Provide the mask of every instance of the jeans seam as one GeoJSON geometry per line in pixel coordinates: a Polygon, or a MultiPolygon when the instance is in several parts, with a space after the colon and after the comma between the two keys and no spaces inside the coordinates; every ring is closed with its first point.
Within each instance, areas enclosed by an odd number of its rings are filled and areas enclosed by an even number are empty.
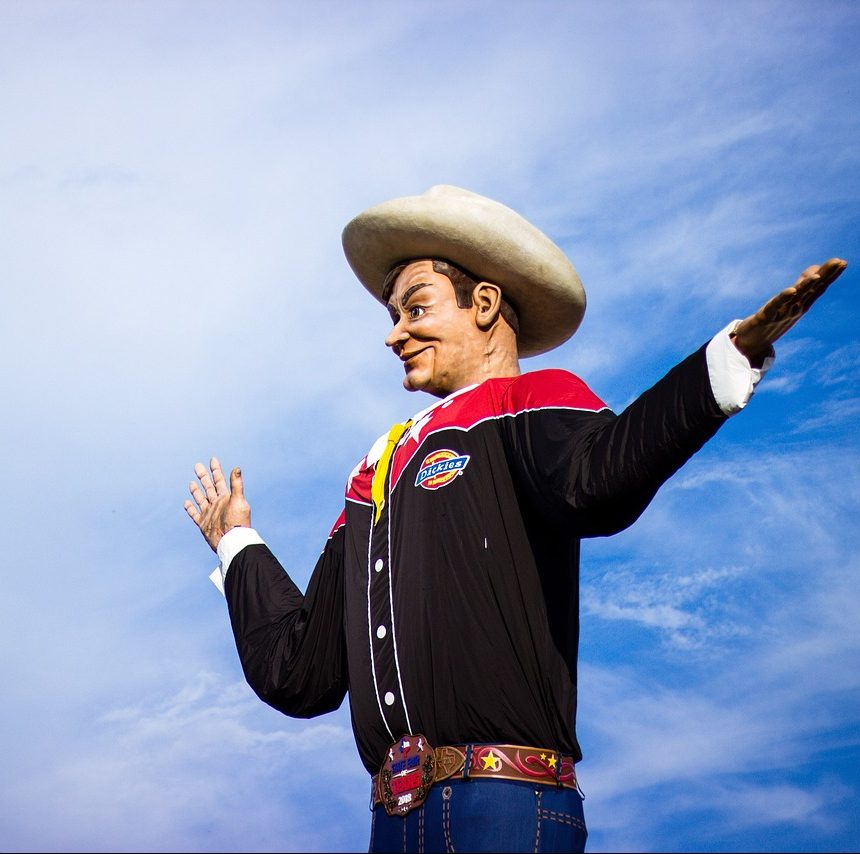
{"type": "Polygon", "coordinates": [[[425,807],[423,804],[419,810],[418,821],[418,854],[424,854],[424,827],[425,807]]]}
{"type": "Polygon", "coordinates": [[[450,792],[447,798],[443,797],[442,811],[443,831],[446,847],[446,853],[455,854],[455,849],[451,840],[450,823],[450,792]]]}
{"type": "Polygon", "coordinates": [[[576,817],[566,813],[562,813],[546,809],[539,809],[540,817],[570,825],[582,830],[586,832],[586,827],[584,823],[576,817]]]}
{"type": "Polygon", "coordinates": [[[541,799],[542,792],[538,790],[535,791],[536,797],[536,828],[535,837],[534,854],[538,854],[540,845],[541,823],[542,818],[541,799]]]}

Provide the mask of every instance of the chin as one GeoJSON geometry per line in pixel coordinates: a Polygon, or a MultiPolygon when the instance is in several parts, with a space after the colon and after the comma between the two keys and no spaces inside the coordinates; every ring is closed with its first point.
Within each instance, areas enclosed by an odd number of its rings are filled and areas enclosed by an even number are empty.
{"type": "Polygon", "coordinates": [[[440,389],[433,384],[432,377],[409,374],[403,379],[403,387],[409,392],[422,391],[437,397],[443,397],[450,393],[446,390],[440,389]]]}
{"type": "Polygon", "coordinates": [[[429,378],[424,378],[408,375],[403,379],[403,387],[408,391],[422,391],[427,390],[427,386],[429,385],[429,378]]]}

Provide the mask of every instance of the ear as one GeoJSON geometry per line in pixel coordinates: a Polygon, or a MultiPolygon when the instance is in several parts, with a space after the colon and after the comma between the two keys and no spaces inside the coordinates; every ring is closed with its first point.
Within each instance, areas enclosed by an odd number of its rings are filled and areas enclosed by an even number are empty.
{"type": "Polygon", "coordinates": [[[492,327],[499,315],[502,302],[502,295],[501,290],[497,285],[487,282],[479,282],[475,287],[473,293],[473,301],[476,323],[479,329],[486,330],[492,327]]]}

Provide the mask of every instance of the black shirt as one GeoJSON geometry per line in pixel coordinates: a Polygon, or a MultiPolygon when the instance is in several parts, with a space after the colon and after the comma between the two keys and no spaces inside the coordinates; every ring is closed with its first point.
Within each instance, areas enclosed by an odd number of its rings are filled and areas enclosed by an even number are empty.
{"type": "Polygon", "coordinates": [[[423,733],[433,745],[498,742],[536,746],[581,755],[575,732],[580,538],[612,534],[628,526],[641,514],[661,484],[713,435],[726,418],[713,398],[703,346],[616,417],[576,376],[561,370],[544,370],[482,383],[439,402],[414,423],[396,446],[385,481],[384,502],[377,521],[370,488],[384,438],[357,466],[348,480],[344,512],[334,527],[303,596],[265,545],[247,546],[232,560],[224,588],[240,658],[249,684],[264,701],[288,715],[308,718],[338,708],[348,690],[354,731],[361,759],[370,772],[377,771],[389,744],[407,733],[423,733]]]}

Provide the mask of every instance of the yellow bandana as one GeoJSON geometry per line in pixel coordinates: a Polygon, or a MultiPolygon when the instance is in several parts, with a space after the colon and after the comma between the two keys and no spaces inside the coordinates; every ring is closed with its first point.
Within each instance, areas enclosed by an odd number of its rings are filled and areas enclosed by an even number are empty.
{"type": "Polygon", "coordinates": [[[385,501],[385,485],[386,477],[395,448],[404,434],[411,426],[413,422],[411,418],[404,423],[397,423],[392,426],[389,432],[384,450],[376,464],[371,487],[371,496],[375,509],[374,524],[378,523],[385,501]]]}

